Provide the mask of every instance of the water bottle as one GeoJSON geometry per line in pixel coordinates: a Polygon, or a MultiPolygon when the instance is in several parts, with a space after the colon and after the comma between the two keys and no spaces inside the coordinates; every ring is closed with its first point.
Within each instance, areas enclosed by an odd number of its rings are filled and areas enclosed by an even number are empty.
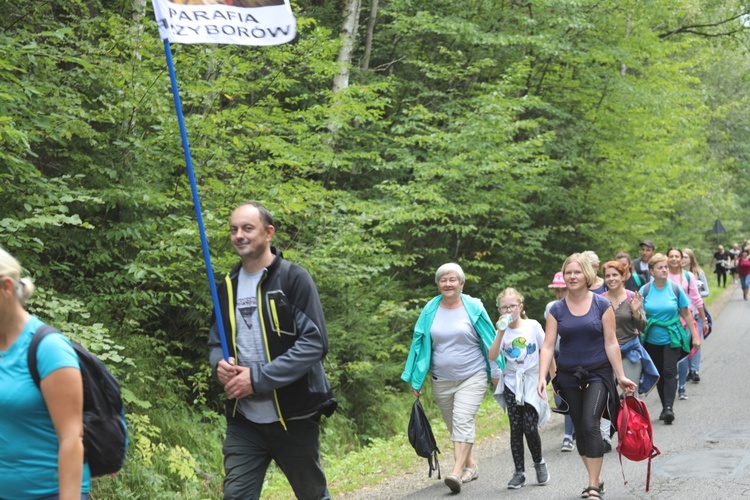
{"type": "Polygon", "coordinates": [[[506,330],[511,322],[513,321],[513,317],[510,313],[506,313],[498,320],[497,325],[498,329],[501,330],[506,330]]]}

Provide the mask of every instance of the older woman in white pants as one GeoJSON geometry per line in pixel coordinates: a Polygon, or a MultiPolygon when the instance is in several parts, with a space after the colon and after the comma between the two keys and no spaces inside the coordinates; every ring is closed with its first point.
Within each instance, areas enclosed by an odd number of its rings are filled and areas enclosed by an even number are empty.
{"type": "Polygon", "coordinates": [[[496,330],[481,300],[463,294],[465,276],[461,267],[453,263],[443,264],[437,271],[435,279],[440,294],[429,301],[422,311],[415,327],[411,348],[401,378],[411,386],[416,397],[421,396],[423,385],[429,371],[432,381],[433,393],[453,441],[455,462],[452,472],[445,477],[445,484],[455,493],[461,492],[462,484],[478,479],[478,466],[471,453],[475,436],[475,418],[487,388],[488,378],[498,379],[504,362],[502,358],[491,364],[487,356],[488,350],[494,339],[496,330]]]}

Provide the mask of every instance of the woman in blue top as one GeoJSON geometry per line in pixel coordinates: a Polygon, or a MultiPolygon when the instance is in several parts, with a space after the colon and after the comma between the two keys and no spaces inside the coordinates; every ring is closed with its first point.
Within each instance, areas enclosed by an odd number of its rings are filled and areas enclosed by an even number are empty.
{"type": "Polygon", "coordinates": [[[644,299],[644,308],[648,322],[642,334],[644,346],[662,376],[656,385],[663,408],[659,419],[670,425],[675,419],[673,407],[677,389],[677,363],[681,357],[690,352],[690,341],[680,320],[681,316],[688,328],[693,341],[693,348],[697,351],[700,347],[701,340],[695,328],[691,313],[688,308],[690,301],[681,286],[668,280],[669,270],[667,257],[662,254],[655,254],[649,261],[649,267],[653,278],[652,282],[643,286],[640,292],[644,299]]]}
{"type": "Polygon", "coordinates": [[[490,367],[488,351],[493,342],[496,331],[481,301],[462,293],[466,276],[459,265],[452,263],[442,265],[437,271],[435,279],[440,294],[429,301],[422,311],[415,326],[411,348],[401,378],[411,386],[415,395],[419,398],[428,370],[431,374],[433,394],[453,441],[455,463],[452,473],[446,476],[445,483],[454,493],[460,492],[462,484],[478,478],[478,467],[471,453],[475,436],[475,418],[486,391],[489,376],[496,384],[504,364],[504,358],[500,358],[490,367]]]}
{"type": "Polygon", "coordinates": [[[562,398],[567,402],[577,437],[577,448],[588,473],[588,485],[583,491],[582,498],[601,498],[603,483],[601,476],[604,446],[600,431],[600,422],[602,415],[607,413],[610,421],[616,422],[619,402],[614,378],[625,392],[633,393],[637,385],[624,375],[619,345],[616,337],[615,316],[609,302],[602,296],[593,294],[589,289],[597,277],[588,258],[577,252],[567,258],[562,269],[567,288],[566,297],[553,305],[547,318],[546,333],[540,357],[539,379],[537,389],[540,396],[546,398],[547,375],[551,367],[557,337],[560,336],[560,350],[557,360],[557,379],[555,385],[559,386],[562,398]]]}
{"type": "Polygon", "coordinates": [[[34,293],[34,286],[29,278],[21,278],[21,267],[17,260],[0,248],[0,497],[6,500],[39,499],[79,500],[87,498],[90,484],[88,466],[84,465],[83,430],[83,384],[77,357],[69,341],[60,334],[50,334],[39,344],[37,355],[41,392],[36,386],[29,372],[27,360],[28,347],[34,332],[44,323],[24,310],[24,302],[34,293]]]}

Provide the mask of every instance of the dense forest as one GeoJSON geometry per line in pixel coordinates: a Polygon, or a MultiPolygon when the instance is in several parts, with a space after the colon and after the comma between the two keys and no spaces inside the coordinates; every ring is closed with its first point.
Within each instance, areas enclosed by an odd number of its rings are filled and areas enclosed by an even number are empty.
{"type": "MultiPolygon", "coordinates": [[[[172,45],[173,54],[216,276],[222,276],[236,260],[229,243],[228,215],[237,204],[254,198],[272,209],[278,222],[275,243],[286,257],[307,267],[318,284],[329,328],[330,352],[325,364],[341,406],[324,424],[323,455],[336,457],[398,433],[412,398],[399,378],[419,308],[436,293],[434,271],[444,262],[457,261],[467,273],[466,292],[482,299],[493,317],[494,297],[507,285],[524,292],[531,317],[538,317],[551,296],[546,286],[568,253],[594,249],[604,261],[623,249],[637,256],[638,242],[648,237],[662,250],[671,245],[692,246],[706,266],[716,245],[750,238],[750,113],[747,4],[732,0],[430,0],[302,0],[292,3],[299,27],[295,42],[275,47],[172,45]],[[710,231],[718,218],[728,232],[719,236],[710,231]]],[[[164,54],[150,3],[140,0],[4,0],[0,8],[0,245],[18,258],[39,287],[29,310],[70,334],[107,362],[123,383],[132,440],[127,467],[118,477],[98,480],[94,491],[107,498],[219,498],[221,479],[222,395],[210,378],[205,344],[212,309],[164,54]]]]}

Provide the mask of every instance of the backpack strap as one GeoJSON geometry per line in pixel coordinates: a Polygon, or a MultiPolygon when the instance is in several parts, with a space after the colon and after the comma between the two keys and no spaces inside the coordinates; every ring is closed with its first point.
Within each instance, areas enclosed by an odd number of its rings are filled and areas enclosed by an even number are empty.
{"type": "Polygon", "coordinates": [[[683,273],[685,277],[688,284],[689,285],[691,281],[690,274],[685,270],[683,270],[683,273]]]}
{"type": "MultiPolygon", "coordinates": [[[[673,281],[667,280],[671,283],[673,292],[675,295],[675,297],[679,298],[679,285],[673,281]]],[[[648,282],[643,288],[643,291],[642,296],[644,300],[644,301],[650,290],[652,282],[648,282]]]]}
{"type": "Polygon", "coordinates": [[[634,280],[634,281],[638,287],[641,287],[643,282],[638,272],[635,272],[631,274],[634,280]]]}
{"type": "MultiPolygon", "coordinates": [[[[678,283],[672,282],[670,281],[671,285],[672,283],[672,287],[673,293],[674,293],[676,298],[679,300],[680,294],[680,289],[681,291],[680,285],[676,284],[678,283]]],[[[678,310],[679,308],[679,303],[678,305],[678,310]]]]}
{"type": "Polygon", "coordinates": [[[621,402],[618,418],[617,426],[618,440],[617,450],[619,455],[619,459],[621,467],[621,473],[623,477],[624,485],[629,484],[624,474],[624,468],[622,462],[622,444],[626,432],[629,415],[629,408],[624,398],[621,402]]]}
{"type": "Polygon", "coordinates": [[[38,389],[40,386],[40,376],[38,372],[37,359],[36,353],[40,342],[49,334],[54,333],[60,333],[58,329],[50,325],[44,324],[37,329],[33,335],[27,353],[27,363],[32,378],[38,389]]]}

